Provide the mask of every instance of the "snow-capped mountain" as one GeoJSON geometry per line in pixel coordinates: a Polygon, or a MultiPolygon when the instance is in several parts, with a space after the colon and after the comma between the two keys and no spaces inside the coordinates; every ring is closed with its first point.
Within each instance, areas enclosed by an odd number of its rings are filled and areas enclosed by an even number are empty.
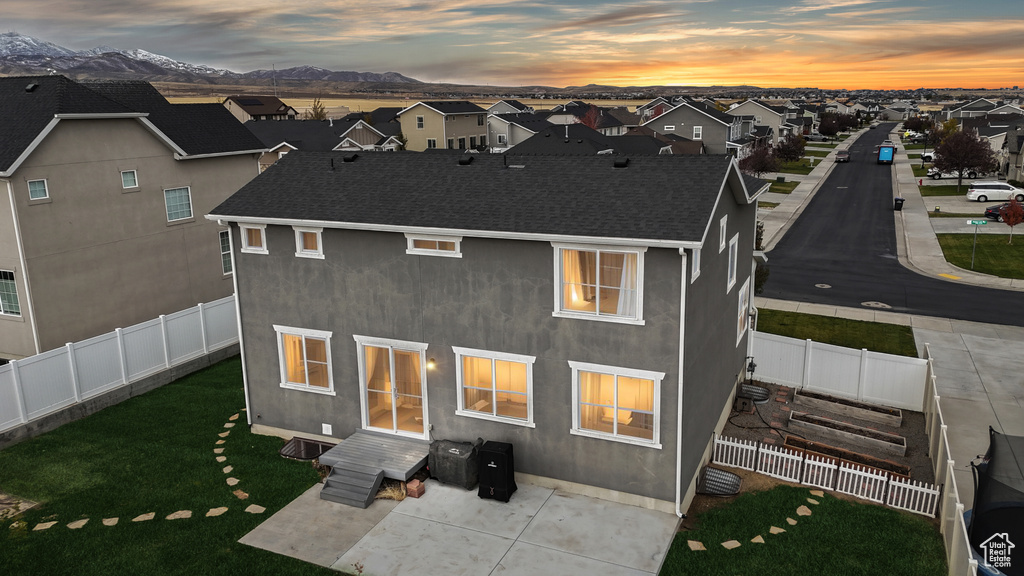
{"type": "Polygon", "coordinates": [[[279,80],[316,80],[342,82],[364,82],[417,83],[420,81],[392,72],[382,73],[360,72],[338,72],[311,66],[306,66],[277,70],[260,70],[244,73],[187,63],[139,49],[127,50],[104,46],[78,51],[16,32],[0,33],[0,74],[25,75],[60,73],[81,77],[202,82],[275,78],[279,80]]]}

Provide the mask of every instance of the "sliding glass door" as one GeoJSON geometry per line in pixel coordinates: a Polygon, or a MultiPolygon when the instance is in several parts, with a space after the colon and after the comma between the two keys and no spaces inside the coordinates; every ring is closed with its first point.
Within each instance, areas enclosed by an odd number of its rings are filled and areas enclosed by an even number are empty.
{"type": "Polygon", "coordinates": [[[423,438],[428,427],[426,423],[425,380],[425,344],[362,337],[356,336],[359,358],[361,398],[363,422],[364,428],[423,438]]]}

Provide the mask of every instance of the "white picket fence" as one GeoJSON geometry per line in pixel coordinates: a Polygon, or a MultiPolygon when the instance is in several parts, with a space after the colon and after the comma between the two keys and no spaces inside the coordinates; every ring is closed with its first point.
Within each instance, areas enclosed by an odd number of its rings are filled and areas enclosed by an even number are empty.
{"type": "Polygon", "coordinates": [[[719,464],[747,469],[784,480],[848,494],[901,509],[935,518],[939,489],[932,485],[891,478],[888,472],[868,468],[842,461],[835,463],[828,459],[754,441],[747,441],[719,436],[715,436],[713,461],[719,464]],[[749,466],[752,461],[756,463],[756,469],[749,466]]]}
{"type": "Polygon", "coordinates": [[[794,387],[891,407],[922,411],[925,400],[926,360],[853,349],[754,331],[752,335],[751,351],[756,367],[754,377],[760,381],[794,387]]]}
{"type": "Polygon", "coordinates": [[[102,335],[0,366],[0,433],[108,391],[128,384],[238,342],[234,295],[102,335]]]}

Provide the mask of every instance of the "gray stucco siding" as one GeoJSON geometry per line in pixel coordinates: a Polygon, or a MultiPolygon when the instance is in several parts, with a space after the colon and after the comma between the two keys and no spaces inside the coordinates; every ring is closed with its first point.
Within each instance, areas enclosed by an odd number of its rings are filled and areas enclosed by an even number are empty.
{"type": "Polygon", "coordinates": [[[321,434],[321,423],[332,424],[334,437],[344,438],[361,426],[357,350],[352,334],[427,343],[426,357],[437,360],[437,368],[427,372],[428,417],[434,439],[511,441],[515,446],[517,470],[666,500],[674,498],[676,434],[680,257],[676,250],[648,249],[644,256],[644,326],[554,317],[554,250],[550,243],[491,239],[463,238],[461,259],[406,254],[406,239],[402,234],[324,229],[324,260],[314,260],[294,257],[294,233],[289,226],[267,226],[268,255],[236,253],[247,375],[255,423],[308,433],[321,434]],[[572,423],[572,376],[569,360],[666,373],[660,387],[660,449],[569,434],[572,423]],[[452,346],[535,356],[533,388],[534,428],[457,415],[456,361],[452,346]],[[281,388],[275,325],[330,331],[335,396],[281,388]]]}

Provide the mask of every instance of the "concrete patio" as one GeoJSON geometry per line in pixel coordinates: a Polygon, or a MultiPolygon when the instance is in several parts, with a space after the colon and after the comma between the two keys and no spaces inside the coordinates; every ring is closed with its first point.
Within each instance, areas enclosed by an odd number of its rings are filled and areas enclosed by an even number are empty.
{"type": "Polygon", "coordinates": [[[240,540],[244,544],[354,574],[357,563],[365,574],[411,575],[432,574],[468,575],[603,574],[644,575],[657,574],[677,529],[678,518],[674,515],[518,482],[519,488],[508,503],[481,499],[474,492],[428,479],[424,495],[420,499],[407,498],[401,502],[378,500],[365,510],[318,499],[319,483],[240,540]]]}

